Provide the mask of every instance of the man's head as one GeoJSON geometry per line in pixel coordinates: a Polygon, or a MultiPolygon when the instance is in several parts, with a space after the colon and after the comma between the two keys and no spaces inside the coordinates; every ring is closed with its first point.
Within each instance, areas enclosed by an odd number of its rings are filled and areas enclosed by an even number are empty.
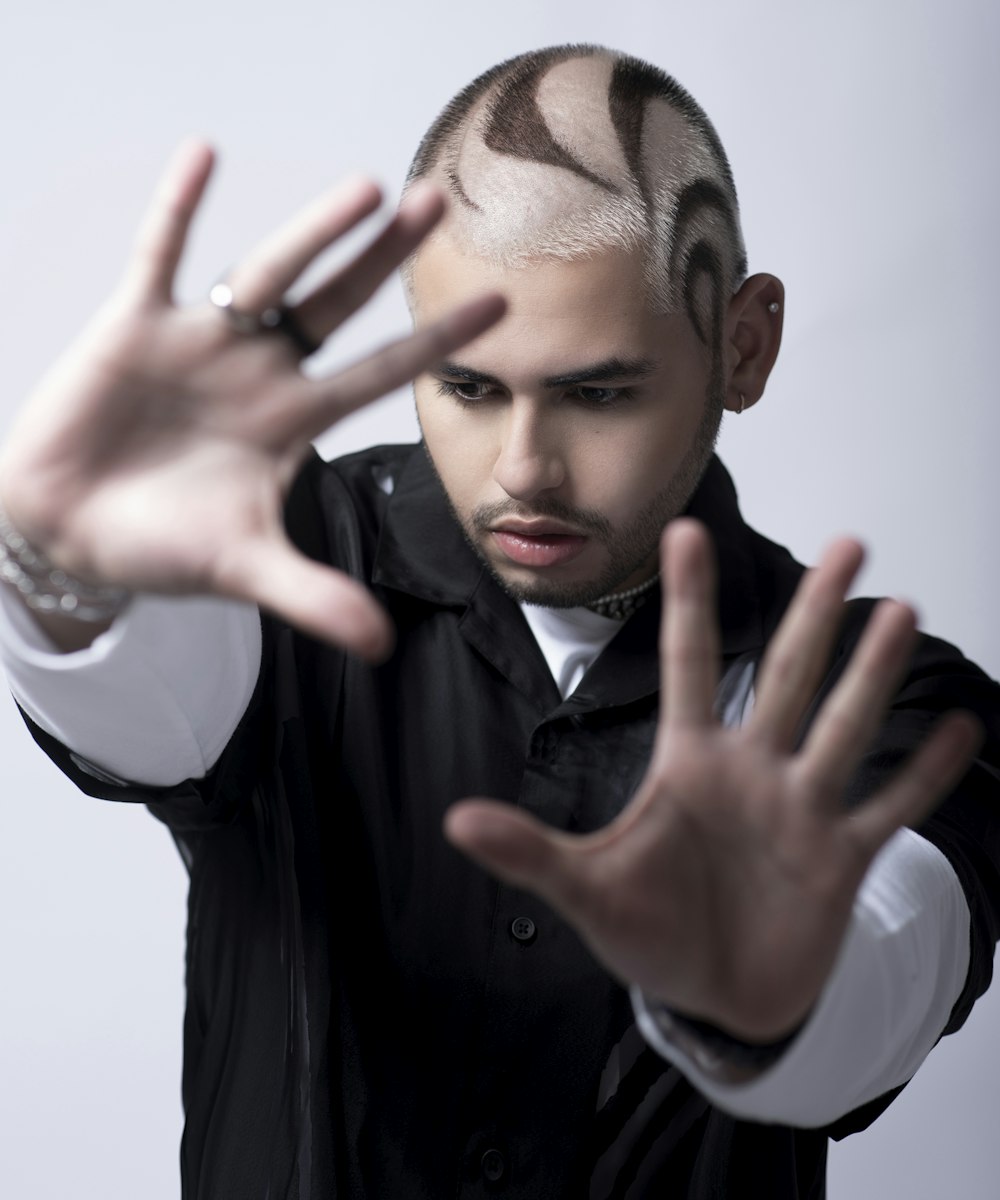
{"type": "Polygon", "coordinates": [[[512,302],[507,318],[438,370],[416,381],[417,407],[427,447],[466,535],[506,587],[521,599],[545,604],[580,604],[640,581],[655,571],[659,532],[685,506],[711,455],[724,406],[758,398],[777,350],[781,321],[766,306],[780,297],[780,283],[766,275],[748,280],[735,191],[723,148],[703,112],[674,80],[640,61],[596,47],[568,46],[523,55],[488,71],[457,96],[429,130],[411,166],[407,186],[424,177],[440,185],[452,200],[447,218],[409,263],[405,278],[417,324],[430,320],[458,300],[495,287],[512,302]]]}

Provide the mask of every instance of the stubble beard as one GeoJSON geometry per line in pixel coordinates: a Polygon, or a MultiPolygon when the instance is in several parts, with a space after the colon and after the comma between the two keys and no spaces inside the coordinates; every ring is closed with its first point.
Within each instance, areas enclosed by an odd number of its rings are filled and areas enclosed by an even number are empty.
{"type": "Polygon", "coordinates": [[[671,479],[624,529],[616,530],[602,513],[572,507],[557,499],[541,497],[529,506],[510,500],[478,507],[466,519],[455,509],[425,443],[425,450],[450,505],[452,513],[469,545],[503,590],[519,603],[556,609],[586,606],[611,593],[642,568],[651,566],[657,559],[661,534],[667,523],[684,512],[715,450],[724,406],[724,391],[719,376],[713,371],[702,419],[691,445],[671,479]],[[507,517],[548,517],[568,523],[601,543],[607,551],[607,562],[600,574],[590,579],[566,582],[540,579],[525,583],[506,578],[486,555],[482,546],[499,519],[507,517]]]}

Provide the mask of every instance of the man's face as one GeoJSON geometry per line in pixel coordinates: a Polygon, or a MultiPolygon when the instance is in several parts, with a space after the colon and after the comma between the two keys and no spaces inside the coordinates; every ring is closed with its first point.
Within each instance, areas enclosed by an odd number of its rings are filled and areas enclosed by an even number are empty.
{"type": "Polygon", "coordinates": [[[615,251],[572,263],[546,261],[515,269],[496,268],[441,237],[422,247],[413,269],[412,304],[417,326],[429,323],[460,301],[494,288],[507,296],[510,310],[501,322],[415,383],[417,411],[427,450],[468,540],[505,588],[518,600],[556,607],[579,605],[646,580],[657,571],[659,537],[664,525],[683,510],[711,454],[722,411],[723,384],[686,316],[656,316],[646,305],[640,258],[615,251]]]}

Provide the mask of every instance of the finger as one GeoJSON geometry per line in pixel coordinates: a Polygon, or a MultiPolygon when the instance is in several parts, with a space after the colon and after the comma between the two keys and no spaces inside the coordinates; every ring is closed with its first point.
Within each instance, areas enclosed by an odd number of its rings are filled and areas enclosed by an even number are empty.
{"type": "Polygon", "coordinates": [[[403,385],[462,345],[473,339],[500,319],[506,309],[506,303],[501,295],[490,293],[464,304],[439,321],[395,342],[326,380],[305,380],[298,402],[289,403],[286,414],[288,437],[309,439],[318,435],[343,416],[403,385]]]}
{"type": "Polygon", "coordinates": [[[440,219],[445,207],[444,197],[430,184],[416,184],[407,195],[392,220],[373,242],[349,264],[295,307],[296,318],[319,340],[325,338],[361,307],[414,250],[440,219]]]}
{"type": "Polygon", "coordinates": [[[806,573],[777,631],[771,640],[762,665],[750,729],[779,749],[789,749],[793,744],[800,722],[828,667],[830,655],[843,613],[844,598],[863,561],[864,551],[860,544],[850,539],[842,539],[830,546],[817,567],[806,573]]]}
{"type": "Polygon", "coordinates": [[[122,283],[123,289],[137,300],[153,299],[170,302],[176,272],[194,214],[203,195],[215,161],[212,148],[197,140],[187,140],[177,148],[162,175],[137,231],[133,250],[122,283]]]}
{"type": "Polygon", "coordinates": [[[354,227],[377,208],[381,201],[381,192],[375,183],[367,178],[355,177],[343,182],[310,204],[263,241],[227,275],[226,281],[232,291],[234,307],[244,312],[255,313],[281,304],[287,291],[320,252],[354,227]]]}
{"type": "Polygon", "coordinates": [[[916,616],[911,608],[893,601],[882,601],[876,607],[842,677],[820,709],[801,751],[800,769],[815,793],[827,797],[830,803],[838,804],[855,766],[875,736],[886,706],[899,683],[911,655],[916,635],[916,616]]]}
{"type": "Polygon", "coordinates": [[[953,712],[944,717],[924,744],[914,755],[887,788],[849,814],[849,829],[868,857],[873,857],[882,844],[901,826],[918,827],[960,781],[985,737],[983,726],[971,713],[953,712]]]}
{"type": "Polygon", "coordinates": [[[565,914],[573,908],[572,897],[578,889],[572,845],[574,837],[548,827],[527,813],[508,804],[479,799],[463,801],[450,807],[444,818],[444,832],[450,842],[507,884],[534,892],[565,914]]]}
{"type": "Polygon", "coordinates": [[[216,583],[223,594],[252,601],[312,636],[352,652],[369,661],[383,661],[391,651],[394,640],[392,625],[383,609],[365,587],[342,573],[321,565],[299,553],[281,532],[241,543],[229,561],[219,567],[216,583]]]}
{"type": "Polygon", "coordinates": [[[701,725],[713,721],[712,711],[719,670],[719,640],[715,602],[715,569],[710,541],[703,526],[691,519],[677,519],[670,523],[661,542],[666,590],[661,629],[661,726],[701,725]]]}

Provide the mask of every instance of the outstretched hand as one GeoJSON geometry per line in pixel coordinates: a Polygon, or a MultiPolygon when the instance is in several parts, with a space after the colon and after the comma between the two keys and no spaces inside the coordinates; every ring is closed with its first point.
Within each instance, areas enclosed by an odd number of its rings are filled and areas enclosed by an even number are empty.
{"type": "MultiPolygon", "coordinates": [[[[73,347],[52,369],[27,405],[4,446],[0,475],[0,501],[14,526],[58,567],[89,582],[154,592],[216,594],[254,601],[313,634],[365,655],[378,656],[391,644],[390,623],[364,587],[296,552],[283,532],[282,502],[313,438],[341,417],[404,383],[497,321],[505,307],[499,295],[486,295],[326,379],[303,375],[295,345],[279,333],[242,334],[209,302],[182,309],[173,302],[174,279],[190,226],[213,166],[212,150],[194,142],[180,148],[155,194],[121,285],[73,347]]],[[[373,212],[381,200],[375,184],[360,178],[336,188],[262,243],[227,277],[237,310],[253,314],[281,304],[289,288],[319,253],[373,212]]],[[[415,186],[390,223],[355,259],[295,306],[294,319],[307,338],[319,344],[361,306],[432,228],[445,210],[442,194],[426,184],[415,186]]]]}
{"type": "Polygon", "coordinates": [[[453,843],[508,883],[536,892],[571,923],[608,971],[682,1013],[709,1021],[743,1040],[765,1042],[780,1039],[803,1020],[819,996],[846,930],[855,894],[876,852],[898,827],[922,820],[962,775],[980,739],[978,723],[968,714],[950,713],[890,784],[849,812],[842,801],[850,776],[875,736],[882,715],[904,671],[915,640],[915,615],[903,604],[885,600],[877,606],[845,672],[821,708],[800,751],[793,753],[797,730],[828,665],[848,588],[862,561],[861,546],[847,539],[836,542],[803,581],[769,647],[758,679],[753,715],[741,729],[723,729],[712,715],[719,665],[711,543],[702,525],[682,518],[669,526],[662,548],[666,587],[661,639],[661,712],[651,762],[636,796],[608,827],[583,837],[553,830],[510,805],[484,800],[461,801],[446,815],[446,832],[453,843]]]}

